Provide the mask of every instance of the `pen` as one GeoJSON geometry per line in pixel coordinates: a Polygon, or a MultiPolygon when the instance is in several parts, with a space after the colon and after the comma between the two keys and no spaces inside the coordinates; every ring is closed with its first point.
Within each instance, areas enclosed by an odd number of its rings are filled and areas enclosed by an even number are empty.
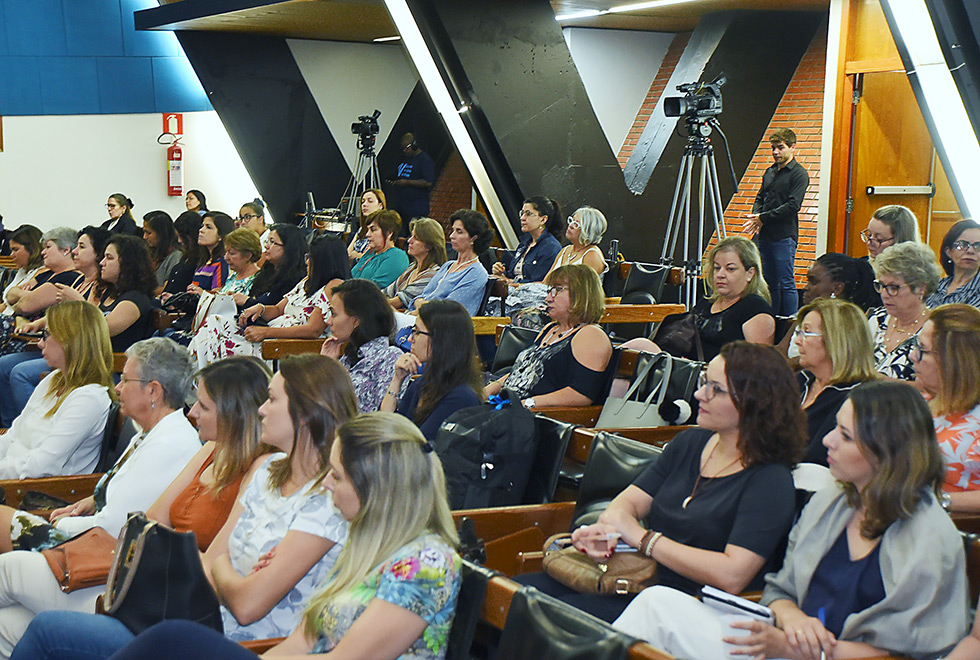
{"type": "MultiPolygon", "coordinates": [[[[820,622],[822,626],[826,627],[826,613],[825,609],[822,605],[818,610],[817,617],[820,622]]],[[[821,643],[821,649],[820,660],[826,660],[826,654],[821,643]]]]}

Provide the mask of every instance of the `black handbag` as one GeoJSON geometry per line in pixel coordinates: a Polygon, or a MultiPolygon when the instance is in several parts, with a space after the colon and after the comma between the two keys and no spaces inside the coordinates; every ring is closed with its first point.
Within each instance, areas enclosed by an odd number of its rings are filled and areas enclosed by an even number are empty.
{"type": "Polygon", "coordinates": [[[659,324],[651,338],[661,349],[674,356],[704,362],[704,355],[696,317],[691,311],[666,316],[659,324]]]}
{"type": "Polygon", "coordinates": [[[196,539],[192,532],[180,533],[150,520],[141,511],[130,514],[117,542],[115,559],[110,570],[100,609],[105,613],[118,619],[135,635],[151,626],[167,619],[191,620],[223,633],[223,628],[218,599],[204,572],[196,539]]]}

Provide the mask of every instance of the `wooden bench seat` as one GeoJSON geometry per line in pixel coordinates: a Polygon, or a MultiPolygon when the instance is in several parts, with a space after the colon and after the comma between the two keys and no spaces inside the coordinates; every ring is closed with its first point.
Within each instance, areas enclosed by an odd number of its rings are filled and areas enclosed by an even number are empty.
{"type": "Polygon", "coordinates": [[[64,476],[17,480],[13,479],[0,480],[0,486],[5,491],[7,505],[17,509],[20,505],[23,497],[28,491],[37,491],[71,502],[75,502],[91,495],[95,486],[103,475],[99,473],[84,475],[64,476]]]}

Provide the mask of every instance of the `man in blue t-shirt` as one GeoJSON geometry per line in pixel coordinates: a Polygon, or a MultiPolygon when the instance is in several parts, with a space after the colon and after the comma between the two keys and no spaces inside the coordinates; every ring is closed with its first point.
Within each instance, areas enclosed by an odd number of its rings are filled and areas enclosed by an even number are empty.
{"type": "Polygon", "coordinates": [[[435,169],[433,159],[420,149],[413,134],[407,132],[400,140],[401,148],[404,155],[402,162],[397,167],[395,179],[388,182],[398,188],[395,204],[391,207],[402,216],[402,233],[407,235],[409,221],[415,218],[428,216],[430,212],[429,198],[432,185],[435,181],[435,169]]]}

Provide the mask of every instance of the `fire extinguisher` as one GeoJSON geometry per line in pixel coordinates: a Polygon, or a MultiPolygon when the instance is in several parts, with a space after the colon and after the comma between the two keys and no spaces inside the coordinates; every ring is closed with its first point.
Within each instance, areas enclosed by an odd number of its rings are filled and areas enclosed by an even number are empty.
{"type": "Polygon", "coordinates": [[[168,196],[183,196],[182,148],[179,143],[180,138],[175,137],[167,150],[168,192],[168,196]]]}

